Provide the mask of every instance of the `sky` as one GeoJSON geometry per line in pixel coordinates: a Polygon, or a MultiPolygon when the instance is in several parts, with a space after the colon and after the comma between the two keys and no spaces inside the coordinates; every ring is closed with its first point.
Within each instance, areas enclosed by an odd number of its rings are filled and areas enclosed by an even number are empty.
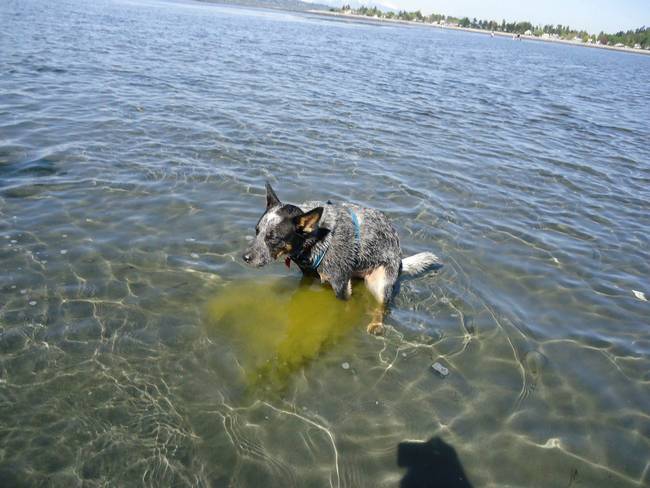
{"type": "Polygon", "coordinates": [[[438,13],[460,17],[467,16],[487,20],[530,21],[534,24],[567,24],[576,29],[584,29],[591,33],[603,31],[612,33],[622,30],[635,29],[644,25],[650,26],[650,0],[540,0],[534,1],[524,0],[378,0],[376,2],[399,9],[411,11],[420,9],[424,14],[438,13]]]}

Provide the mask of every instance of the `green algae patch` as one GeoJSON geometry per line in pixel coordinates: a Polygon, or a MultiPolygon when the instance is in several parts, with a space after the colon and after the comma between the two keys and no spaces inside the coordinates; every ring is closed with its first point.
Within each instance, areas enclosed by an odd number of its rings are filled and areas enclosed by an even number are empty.
{"type": "Polygon", "coordinates": [[[293,372],[308,364],[329,347],[345,339],[356,329],[363,328],[369,323],[374,303],[362,284],[355,287],[352,297],[347,301],[338,300],[329,286],[324,286],[315,280],[288,278],[238,282],[227,284],[209,302],[206,308],[207,321],[210,335],[224,337],[233,343],[248,384],[272,388],[282,387],[293,372]]]}

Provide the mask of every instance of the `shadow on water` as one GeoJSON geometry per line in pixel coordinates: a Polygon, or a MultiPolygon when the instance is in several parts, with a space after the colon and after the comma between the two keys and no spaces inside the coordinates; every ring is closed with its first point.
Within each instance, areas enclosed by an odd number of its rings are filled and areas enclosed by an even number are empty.
{"type": "Polygon", "coordinates": [[[473,488],[466,476],[455,449],[437,436],[426,442],[403,442],[398,445],[397,460],[398,467],[408,469],[400,483],[400,488],[473,488]]]}
{"type": "Polygon", "coordinates": [[[207,321],[210,335],[216,340],[229,340],[235,349],[248,386],[280,390],[285,386],[292,373],[307,365],[330,346],[344,339],[356,328],[367,325],[370,318],[373,302],[363,286],[356,286],[351,299],[347,301],[337,300],[330,287],[310,278],[278,278],[229,283],[207,304],[207,321]]]}

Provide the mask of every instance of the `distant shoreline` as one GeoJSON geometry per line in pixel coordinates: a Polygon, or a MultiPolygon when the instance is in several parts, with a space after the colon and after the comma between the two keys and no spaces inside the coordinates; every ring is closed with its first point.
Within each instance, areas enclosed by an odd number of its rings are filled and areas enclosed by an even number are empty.
{"type": "MultiPolygon", "coordinates": [[[[515,34],[497,31],[492,32],[487,30],[454,26],[433,24],[421,22],[404,20],[370,17],[364,15],[350,14],[320,10],[306,10],[305,12],[312,14],[347,19],[345,18],[364,21],[369,23],[398,24],[410,25],[436,28],[444,30],[453,30],[469,32],[481,34],[512,38],[515,34]]],[[[643,55],[650,55],[650,51],[648,50],[630,48],[626,46],[622,47],[611,46],[599,44],[592,44],[577,42],[569,40],[536,37],[538,36],[520,34],[520,39],[542,42],[562,44],[566,45],[610,50],[643,55]]]]}

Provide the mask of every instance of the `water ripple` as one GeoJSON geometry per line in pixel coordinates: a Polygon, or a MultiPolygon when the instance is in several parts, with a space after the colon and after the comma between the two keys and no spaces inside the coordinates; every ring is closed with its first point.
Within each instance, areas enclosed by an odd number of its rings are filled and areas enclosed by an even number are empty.
{"type": "MultiPolygon", "coordinates": [[[[634,291],[650,296],[650,211],[648,80],[650,58],[560,45],[525,42],[422,27],[375,25],[303,14],[160,0],[103,0],[92,3],[7,0],[1,3],[0,78],[0,484],[227,486],[369,486],[397,485],[404,472],[397,467],[396,448],[403,440],[441,437],[454,446],[474,486],[643,486],[648,480],[648,305],[634,291]],[[369,337],[360,326],[337,334],[326,325],[307,355],[298,342],[278,355],[263,338],[272,325],[273,288],[265,304],[251,296],[244,317],[267,305],[267,319],[246,336],[241,329],[206,325],[205,304],[234,292],[242,282],[264,283],[260,273],[243,267],[238,258],[263,207],[263,180],[270,180],[283,199],[293,202],[327,198],[380,208],[395,221],[406,254],[433,250],[446,264],[439,273],[404,283],[388,318],[385,338],[369,337]],[[250,378],[246,350],[270,361],[266,371],[283,372],[281,388],[250,378]],[[443,379],[429,368],[438,361],[451,372],[443,379]]],[[[289,274],[283,293],[298,289],[296,275],[277,266],[267,270],[272,279],[289,274]]],[[[311,309],[305,316],[326,316],[311,309]]]]}

